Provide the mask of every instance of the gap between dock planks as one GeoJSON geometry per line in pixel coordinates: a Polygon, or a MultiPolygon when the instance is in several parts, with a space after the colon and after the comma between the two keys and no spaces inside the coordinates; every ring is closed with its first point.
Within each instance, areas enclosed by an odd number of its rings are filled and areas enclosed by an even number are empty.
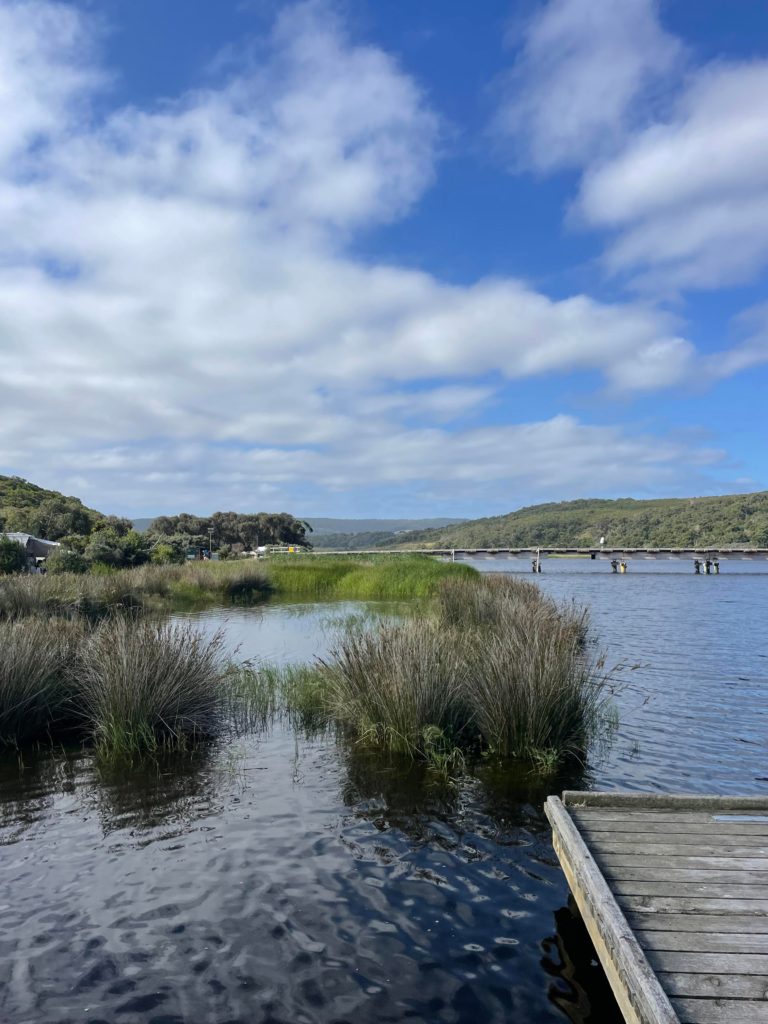
{"type": "Polygon", "coordinates": [[[624,1017],[631,1024],[768,1024],[768,798],[620,793],[582,793],[566,791],[561,800],[551,796],[544,807],[552,825],[555,850],[624,1017]]]}

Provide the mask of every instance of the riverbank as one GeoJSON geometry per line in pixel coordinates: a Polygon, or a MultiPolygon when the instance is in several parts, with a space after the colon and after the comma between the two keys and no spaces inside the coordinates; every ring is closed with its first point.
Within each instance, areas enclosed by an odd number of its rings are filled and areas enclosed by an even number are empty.
{"type": "Polygon", "coordinates": [[[350,556],[320,559],[298,554],[261,561],[191,562],[181,565],[146,566],[101,573],[0,576],[0,619],[13,619],[35,614],[96,618],[115,610],[133,611],[140,610],[166,611],[181,607],[201,607],[223,603],[256,604],[277,596],[319,600],[341,599],[360,600],[402,600],[433,597],[443,579],[477,575],[471,567],[442,562],[426,556],[350,556]]]}

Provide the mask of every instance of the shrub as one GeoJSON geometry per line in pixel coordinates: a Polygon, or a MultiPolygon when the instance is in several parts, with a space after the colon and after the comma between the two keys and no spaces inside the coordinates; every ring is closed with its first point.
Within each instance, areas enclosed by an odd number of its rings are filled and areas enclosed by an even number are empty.
{"type": "Polygon", "coordinates": [[[0,534],[0,574],[4,574],[19,573],[25,570],[27,562],[26,553],[24,547],[16,541],[4,535],[0,534]]]}
{"type": "Polygon", "coordinates": [[[47,572],[55,574],[68,573],[81,574],[87,571],[88,564],[84,556],[79,552],[61,547],[56,549],[46,558],[45,567],[47,572]]]}

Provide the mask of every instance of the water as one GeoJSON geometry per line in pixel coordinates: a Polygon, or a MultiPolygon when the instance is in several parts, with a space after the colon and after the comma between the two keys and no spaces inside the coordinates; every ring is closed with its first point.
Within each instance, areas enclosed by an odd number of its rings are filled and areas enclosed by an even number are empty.
{"type": "MultiPolygon", "coordinates": [[[[417,767],[385,762],[325,739],[299,738],[284,727],[137,769],[105,773],[83,751],[48,751],[0,759],[0,1019],[7,1024],[101,1021],[149,1024],[249,1022],[444,1022],[614,1022],[620,1019],[581,926],[568,909],[568,895],[540,808],[546,793],[565,786],[768,793],[768,640],[763,629],[768,609],[768,576],[727,568],[720,577],[697,577],[672,562],[614,578],[601,563],[550,561],[536,581],[557,599],[587,602],[608,661],[641,666],[618,673],[621,725],[613,746],[580,778],[561,778],[545,786],[484,772],[459,787],[444,786],[417,767]]],[[[191,616],[206,631],[223,624],[240,657],[287,662],[325,653],[339,624],[362,611],[358,605],[275,606],[260,610],[234,609],[191,616]]],[[[520,567],[520,563],[485,563],[484,568],[520,567]]]]}

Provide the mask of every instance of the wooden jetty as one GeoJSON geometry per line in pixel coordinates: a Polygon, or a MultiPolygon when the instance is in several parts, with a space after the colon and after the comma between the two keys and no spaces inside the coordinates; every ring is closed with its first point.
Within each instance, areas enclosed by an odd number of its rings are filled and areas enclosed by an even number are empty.
{"type": "Polygon", "coordinates": [[[768,797],[737,797],[565,791],[561,798],[549,797],[544,808],[553,830],[553,845],[626,1022],[638,1024],[768,1024],[768,797]]]}

